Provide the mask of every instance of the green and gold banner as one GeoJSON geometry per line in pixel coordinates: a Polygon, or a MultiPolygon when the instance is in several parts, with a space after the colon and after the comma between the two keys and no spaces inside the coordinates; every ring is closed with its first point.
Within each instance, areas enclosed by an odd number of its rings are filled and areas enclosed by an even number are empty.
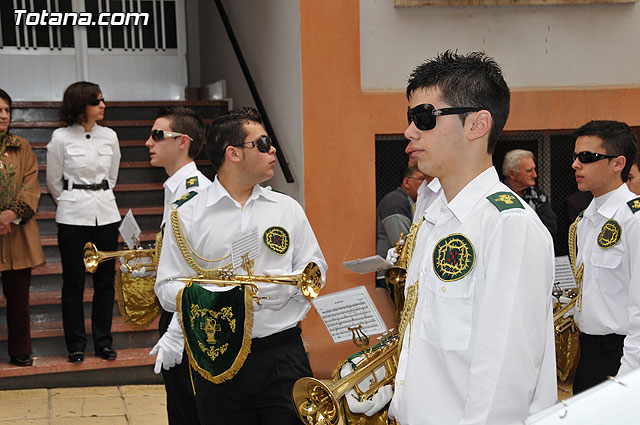
{"type": "Polygon", "coordinates": [[[253,300],[250,292],[239,286],[227,291],[215,292],[209,291],[196,284],[186,284],[184,289],[180,291],[177,297],[177,309],[180,313],[181,323],[185,339],[185,346],[191,367],[206,379],[214,383],[220,383],[231,379],[241,368],[250,350],[253,319],[253,300]]]}

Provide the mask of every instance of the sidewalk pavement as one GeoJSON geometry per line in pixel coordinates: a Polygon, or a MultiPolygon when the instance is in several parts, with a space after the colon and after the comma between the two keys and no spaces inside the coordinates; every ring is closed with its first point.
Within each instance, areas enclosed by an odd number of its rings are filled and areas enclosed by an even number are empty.
{"type": "Polygon", "coordinates": [[[163,425],[168,424],[166,408],[166,393],[163,385],[133,385],[125,386],[15,390],[0,391],[0,425],[150,425],[163,425]]]}

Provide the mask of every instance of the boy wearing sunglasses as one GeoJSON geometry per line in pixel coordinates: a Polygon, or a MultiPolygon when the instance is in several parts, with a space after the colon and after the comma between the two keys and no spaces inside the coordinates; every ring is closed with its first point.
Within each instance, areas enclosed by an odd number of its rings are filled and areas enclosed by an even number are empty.
{"type": "MultiPolygon", "coordinates": [[[[207,139],[207,154],[217,174],[213,183],[204,191],[172,212],[170,223],[165,230],[155,290],[162,305],[167,310],[178,311],[176,296],[180,297],[184,330],[185,314],[193,309],[185,308],[185,295],[198,290],[198,312],[204,308],[215,313],[206,324],[201,322],[200,328],[208,328],[211,338],[200,339],[198,344],[188,344],[193,383],[199,419],[202,424],[298,424],[299,420],[291,402],[291,391],[296,380],[313,374],[302,342],[298,324],[310,309],[310,305],[297,286],[258,282],[257,299],[246,294],[241,307],[216,307],[219,299],[232,295],[239,287],[220,288],[212,284],[186,285],[175,278],[193,276],[248,275],[252,271],[255,276],[279,276],[299,274],[309,262],[315,262],[321,271],[323,285],[327,265],[302,207],[292,198],[258,185],[274,176],[275,149],[263,126],[261,115],[253,108],[240,108],[221,115],[211,125],[207,139]],[[235,331],[244,323],[241,345],[237,356],[225,357],[236,349],[235,331]],[[206,367],[207,358],[202,356],[202,347],[206,347],[207,356],[219,356],[210,369],[206,367]],[[252,317],[252,325],[240,320],[241,314],[252,317]],[[233,330],[226,323],[232,316],[235,321],[233,330]]],[[[187,342],[197,330],[192,327],[186,333],[187,342]]],[[[196,323],[197,317],[189,314],[189,322],[196,323]]],[[[251,288],[242,289],[249,295],[251,288]]]]}
{"type": "Polygon", "coordinates": [[[579,337],[581,353],[574,380],[573,389],[575,394],[592,387],[612,376],[620,375],[640,366],[640,314],[640,245],[640,197],[630,191],[625,183],[637,151],[637,140],[631,129],[625,123],[613,121],[591,121],[575,131],[576,139],[572,165],[579,190],[592,192],[594,198],[586,209],[577,219],[577,249],[576,268],[583,267],[583,278],[580,287],[580,298],[573,318],[581,332],[579,337]]]}
{"type": "Polygon", "coordinates": [[[530,414],[552,405],[557,399],[551,293],[554,272],[553,247],[551,236],[533,210],[500,181],[492,163],[492,152],[508,116],[510,93],[497,63],[478,51],[465,55],[447,51],[417,67],[411,74],[406,92],[409,101],[408,116],[409,125],[404,134],[410,142],[405,151],[416,159],[420,172],[439,179],[444,193],[425,211],[407,274],[404,309],[400,325],[401,350],[389,415],[402,424],[487,424],[496,425],[520,423],[530,414]]]}

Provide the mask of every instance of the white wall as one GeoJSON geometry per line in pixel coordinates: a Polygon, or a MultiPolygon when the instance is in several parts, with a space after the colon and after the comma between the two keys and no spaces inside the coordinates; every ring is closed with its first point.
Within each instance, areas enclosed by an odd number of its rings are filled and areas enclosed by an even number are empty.
{"type": "MultiPolygon", "coordinates": [[[[300,29],[299,1],[295,0],[224,0],[223,4],[268,115],[291,168],[295,183],[286,183],[278,163],[275,176],[267,184],[293,197],[304,205],[303,164],[302,99],[300,29]]],[[[201,82],[203,86],[224,78],[227,83],[227,96],[232,98],[234,107],[255,105],[213,0],[199,0],[200,24],[200,40],[201,82]]]]}
{"type": "Polygon", "coordinates": [[[361,81],[363,90],[404,90],[410,71],[424,60],[447,49],[459,49],[460,53],[475,50],[484,51],[502,65],[506,80],[511,87],[541,87],[635,85],[640,84],[640,4],[622,4],[547,6],[458,7],[431,7],[393,8],[393,0],[360,0],[361,68],[361,81]]]}

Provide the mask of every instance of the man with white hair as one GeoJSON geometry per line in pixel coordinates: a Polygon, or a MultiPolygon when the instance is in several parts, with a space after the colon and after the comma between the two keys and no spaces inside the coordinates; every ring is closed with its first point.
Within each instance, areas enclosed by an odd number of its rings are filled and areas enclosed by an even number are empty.
{"type": "Polygon", "coordinates": [[[506,183],[509,187],[535,210],[542,222],[552,235],[555,235],[557,228],[557,218],[551,207],[548,196],[543,193],[536,185],[536,166],[533,153],[529,151],[521,149],[516,149],[507,152],[504,159],[502,172],[506,183]]]}

